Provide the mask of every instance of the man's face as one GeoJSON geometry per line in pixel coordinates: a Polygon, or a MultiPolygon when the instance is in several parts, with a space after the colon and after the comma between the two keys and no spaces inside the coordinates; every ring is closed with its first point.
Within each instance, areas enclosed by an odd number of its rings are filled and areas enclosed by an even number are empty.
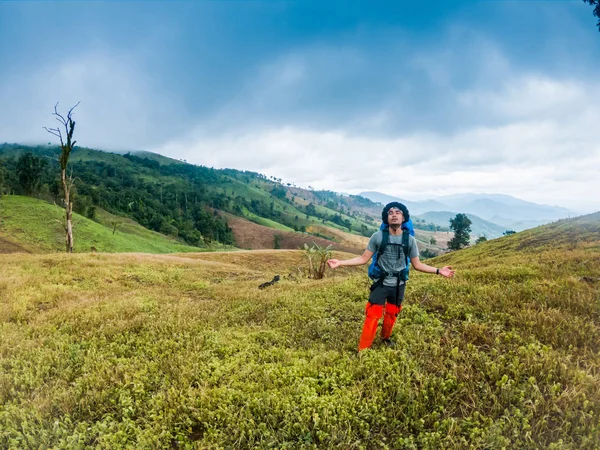
{"type": "Polygon", "coordinates": [[[401,210],[393,207],[388,212],[388,223],[389,225],[402,224],[403,220],[403,214],[401,210]]]}

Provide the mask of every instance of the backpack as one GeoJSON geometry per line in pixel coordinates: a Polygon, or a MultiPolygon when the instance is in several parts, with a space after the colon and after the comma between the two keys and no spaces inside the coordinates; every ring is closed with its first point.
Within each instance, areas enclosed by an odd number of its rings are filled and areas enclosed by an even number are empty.
{"type": "Polygon", "coordinates": [[[389,225],[382,223],[380,229],[382,232],[382,241],[377,253],[373,255],[371,263],[368,270],[368,276],[373,280],[380,280],[381,283],[386,275],[393,275],[398,277],[398,281],[407,281],[409,277],[410,258],[409,257],[409,235],[415,236],[413,224],[411,218],[408,221],[402,224],[402,245],[405,257],[406,257],[406,268],[398,274],[389,274],[381,269],[378,264],[378,258],[382,255],[389,240],[389,225]]]}

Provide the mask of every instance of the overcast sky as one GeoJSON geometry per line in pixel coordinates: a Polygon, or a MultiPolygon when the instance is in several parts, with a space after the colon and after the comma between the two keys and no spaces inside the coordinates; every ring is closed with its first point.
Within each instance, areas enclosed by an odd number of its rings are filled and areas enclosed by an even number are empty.
{"type": "Polygon", "coordinates": [[[412,200],[457,193],[502,193],[538,203],[562,206],[582,213],[600,210],[600,36],[591,7],[580,1],[433,1],[423,2],[267,0],[263,1],[81,1],[0,1],[0,142],[40,143],[55,142],[41,127],[54,125],[51,113],[57,100],[61,111],[78,102],[76,139],[81,146],[110,150],[148,150],[196,164],[256,171],[300,185],[349,193],[374,190],[412,200]]]}

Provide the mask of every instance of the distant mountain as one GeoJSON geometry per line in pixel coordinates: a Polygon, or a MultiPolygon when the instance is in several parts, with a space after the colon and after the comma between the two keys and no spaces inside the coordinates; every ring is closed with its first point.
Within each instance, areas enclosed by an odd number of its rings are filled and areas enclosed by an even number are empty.
{"type": "MultiPolygon", "coordinates": [[[[472,222],[470,235],[473,239],[483,235],[490,239],[502,236],[506,229],[505,227],[492,223],[472,214],[467,213],[466,215],[472,222]]],[[[434,224],[440,226],[448,227],[450,219],[455,217],[457,213],[456,212],[442,211],[437,211],[435,212],[429,212],[413,217],[416,219],[420,219],[434,224]]]]}
{"type": "Polygon", "coordinates": [[[497,223],[515,222],[524,221],[546,222],[577,215],[576,213],[565,208],[555,206],[543,205],[525,201],[507,195],[491,194],[466,194],[459,196],[440,197],[437,200],[450,206],[452,210],[457,210],[474,214],[479,216],[487,220],[497,221],[497,223]]]}
{"type": "Polygon", "coordinates": [[[534,228],[552,222],[548,220],[512,220],[500,217],[494,217],[491,221],[495,223],[503,226],[507,229],[518,231],[522,231],[528,229],[534,228]]]}
{"type": "Polygon", "coordinates": [[[429,211],[439,211],[447,209],[449,208],[442,203],[434,200],[429,200],[418,202],[411,201],[397,197],[389,196],[389,195],[373,191],[369,191],[365,192],[361,192],[359,195],[375,202],[378,202],[384,205],[391,202],[398,201],[407,206],[411,214],[422,214],[429,211]]]}
{"type": "Polygon", "coordinates": [[[491,223],[496,224],[505,229],[509,228],[518,231],[554,221],[563,218],[577,216],[575,212],[561,207],[538,204],[521,200],[511,196],[500,194],[459,194],[440,197],[424,201],[414,202],[376,192],[362,192],[361,195],[375,201],[386,203],[392,201],[402,201],[414,215],[421,215],[427,212],[433,212],[454,211],[471,214],[491,223]]]}
{"type": "Polygon", "coordinates": [[[495,201],[509,205],[519,205],[527,202],[508,195],[502,194],[470,194],[456,194],[438,197],[437,196],[437,200],[446,204],[453,205],[458,205],[480,199],[487,199],[495,201]]]}

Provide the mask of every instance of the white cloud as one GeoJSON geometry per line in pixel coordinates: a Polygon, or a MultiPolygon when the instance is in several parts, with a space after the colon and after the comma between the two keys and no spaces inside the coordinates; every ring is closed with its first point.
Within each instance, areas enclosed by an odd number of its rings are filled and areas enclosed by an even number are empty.
{"type": "Polygon", "coordinates": [[[527,200],[588,211],[600,208],[597,198],[589,193],[600,191],[600,180],[596,169],[600,163],[600,146],[595,124],[600,123],[599,90],[592,86],[570,81],[563,82],[547,78],[526,76],[517,80],[506,88],[508,95],[483,91],[467,93],[470,99],[477,99],[474,107],[489,99],[490,107],[500,109],[508,123],[495,126],[480,126],[453,133],[428,132],[408,135],[398,138],[377,138],[355,135],[345,130],[325,132],[288,126],[279,128],[245,132],[233,138],[227,133],[216,136],[193,132],[185,138],[171,142],[156,150],[162,153],[181,156],[191,162],[217,167],[230,167],[261,172],[306,186],[355,193],[365,190],[376,190],[417,198],[465,192],[495,192],[509,194],[527,200]],[[526,115],[519,107],[522,100],[532,103],[526,115]],[[534,119],[542,109],[546,113],[543,120],[534,119]]]}
{"type": "Polygon", "coordinates": [[[119,51],[97,51],[25,72],[3,74],[0,86],[0,103],[11,107],[0,110],[0,141],[45,142],[54,139],[41,128],[52,124],[52,106],[60,99],[62,109],[82,100],[76,112],[78,143],[103,149],[147,149],[198,164],[257,171],[305,186],[355,193],[365,190],[376,190],[415,199],[464,192],[498,192],[538,202],[586,210],[600,209],[596,193],[600,191],[600,141],[598,131],[600,120],[600,88],[588,80],[554,76],[541,70],[520,69],[494,42],[466,28],[454,27],[428,48],[414,46],[406,35],[391,33],[382,48],[353,46],[352,42],[316,43],[284,52],[270,60],[250,65],[242,81],[226,91],[217,110],[208,112],[199,105],[195,128],[183,130],[189,119],[173,95],[185,95],[186,86],[171,86],[146,72],[142,61],[119,51]]]}
{"type": "Polygon", "coordinates": [[[598,95],[597,89],[592,85],[588,86],[571,80],[564,81],[554,80],[544,76],[532,74],[513,78],[506,80],[502,89],[492,90],[469,91],[459,95],[459,100],[463,105],[471,108],[482,109],[486,108],[502,117],[513,119],[534,117],[541,118],[551,115],[564,115],[568,113],[576,112],[577,108],[586,103],[586,98],[591,92],[594,97],[598,95]]]}

